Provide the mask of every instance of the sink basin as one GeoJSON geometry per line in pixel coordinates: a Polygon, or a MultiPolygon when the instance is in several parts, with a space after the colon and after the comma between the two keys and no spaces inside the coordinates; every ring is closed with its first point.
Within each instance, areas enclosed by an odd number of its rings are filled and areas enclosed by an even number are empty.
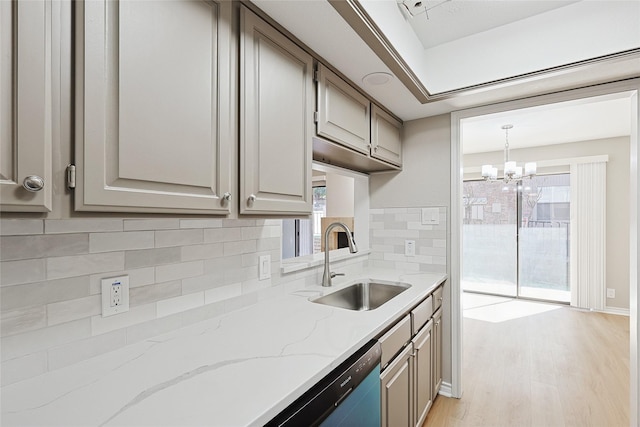
{"type": "Polygon", "coordinates": [[[312,302],[357,311],[363,311],[374,310],[409,288],[410,284],[397,282],[393,283],[384,283],[372,281],[363,281],[365,282],[356,283],[332,293],[317,298],[311,299],[312,302]]]}

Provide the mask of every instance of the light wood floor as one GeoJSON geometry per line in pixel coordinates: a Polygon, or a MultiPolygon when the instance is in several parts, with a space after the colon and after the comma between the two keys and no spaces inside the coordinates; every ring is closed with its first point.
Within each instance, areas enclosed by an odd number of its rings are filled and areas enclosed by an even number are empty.
{"type": "MultiPolygon", "coordinates": [[[[530,314],[525,302],[519,301],[501,302],[495,298],[484,301],[472,295],[473,302],[465,308],[463,352],[463,398],[453,399],[440,396],[436,399],[423,427],[467,426],[565,426],[596,427],[629,426],[629,317],[577,310],[564,306],[544,312],[530,314]],[[498,321],[490,321],[493,315],[498,321]]],[[[537,306],[546,310],[549,305],[537,306]]]]}

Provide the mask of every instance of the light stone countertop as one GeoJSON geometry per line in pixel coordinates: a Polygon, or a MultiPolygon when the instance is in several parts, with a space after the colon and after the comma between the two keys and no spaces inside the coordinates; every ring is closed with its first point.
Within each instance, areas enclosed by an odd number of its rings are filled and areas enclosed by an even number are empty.
{"type": "Polygon", "coordinates": [[[335,279],[333,288],[309,287],[122,348],[86,361],[2,388],[2,425],[112,426],[119,425],[135,426],[186,425],[230,426],[263,425],[368,341],[376,337],[400,315],[411,308],[446,278],[445,274],[424,274],[372,269],[363,278],[411,283],[410,288],[374,311],[358,312],[311,303],[307,298],[334,291],[354,282],[355,277],[335,279]]]}

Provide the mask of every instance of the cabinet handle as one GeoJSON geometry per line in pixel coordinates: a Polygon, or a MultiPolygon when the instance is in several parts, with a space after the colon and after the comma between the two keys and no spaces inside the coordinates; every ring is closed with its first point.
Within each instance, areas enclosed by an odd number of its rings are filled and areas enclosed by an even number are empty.
{"type": "Polygon", "coordinates": [[[44,186],[44,179],[39,176],[31,175],[26,177],[23,181],[23,188],[30,192],[37,192],[42,190],[44,186]]]}
{"type": "Polygon", "coordinates": [[[251,194],[248,198],[248,204],[251,205],[255,202],[256,198],[257,197],[253,194],[251,194]]]}
{"type": "Polygon", "coordinates": [[[224,201],[228,202],[232,200],[232,196],[231,193],[227,192],[225,192],[222,198],[224,201]]]}

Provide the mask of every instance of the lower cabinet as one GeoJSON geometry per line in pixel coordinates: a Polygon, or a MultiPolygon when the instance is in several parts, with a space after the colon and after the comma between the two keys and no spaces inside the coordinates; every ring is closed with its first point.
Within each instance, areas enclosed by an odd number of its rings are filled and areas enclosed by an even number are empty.
{"type": "Polygon", "coordinates": [[[413,401],[413,385],[414,381],[413,350],[412,346],[408,345],[384,370],[381,374],[381,423],[382,427],[399,427],[412,425],[413,401]]]}
{"type": "Polygon", "coordinates": [[[432,371],[433,397],[437,396],[442,383],[442,309],[440,308],[433,314],[433,352],[432,371]]]}
{"type": "Polygon", "coordinates": [[[442,383],[442,310],[439,304],[432,303],[433,298],[429,295],[410,312],[399,320],[383,335],[378,339],[382,347],[381,369],[381,427],[420,427],[424,422],[442,383]],[[437,306],[437,310],[433,315],[432,307],[437,306]]]}
{"type": "Polygon", "coordinates": [[[432,343],[432,332],[433,320],[430,320],[412,340],[414,365],[414,399],[415,405],[413,413],[414,417],[413,425],[420,427],[424,422],[433,400],[432,395],[433,386],[432,377],[432,356],[433,352],[432,343]]]}

